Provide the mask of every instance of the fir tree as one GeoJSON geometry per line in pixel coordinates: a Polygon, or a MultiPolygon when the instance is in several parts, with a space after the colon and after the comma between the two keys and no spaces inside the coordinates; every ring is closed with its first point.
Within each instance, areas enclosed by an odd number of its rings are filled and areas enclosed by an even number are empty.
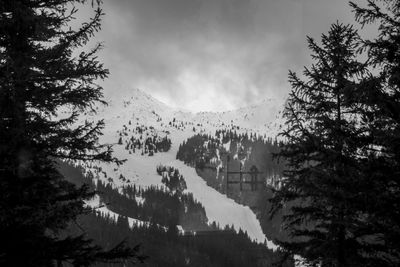
{"type": "Polygon", "coordinates": [[[83,23],[79,29],[73,30],[68,25],[73,19],[79,4],[86,4],[86,0],[35,0],[1,0],[0,5],[0,178],[0,234],[4,242],[0,246],[0,266],[47,266],[62,265],[64,261],[74,265],[86,266],[98,261],[114,261],[119,258],[136,260],[136,251],[121,245],[107,252],[86,239],[83,234],[79,236],[66,236],[64,230],[80,215],[89,211],[84,206],[84,200],[89,198],[94,194],[85,186],[79,188],[64,179],[60,174],[55,159],[84,160],[98,160],[110,162],[122,163],[111,155],[111,147],[98,144],[98,138],[104,122],[78,122],[79,114],[94,110],[94,105],[102,100],[102,88],[94,82],[98,79],[107,78],[108,72],[97,59],[96,54],[101,47],[100,43],[88,51],[76,51],[80,47],[84,46],[100,27],[100,21],[103,14],[98,1],[92,4],[94,15],[88,23],[83,23]],[[60,117],[61,111],[69,113],[60,117]]]}
{"type": "Polygon", "coordinates": [[[310,265],[333,266],[356,266],[363,261],[360,252],[362,245],[357,242],[357,224],[360,214],[355,212],[350,204],[354,197],[358,196],[357,185],[361,182],[357,166],[358,162],[357,154],[363,143],[363,136],[359,134],[364,130],[358,115],[360,107],[355,93],[360,79],[366,72],[366,66],[355,59],[359,48],[359,36],[351,26],[336,23],[332,25],[327,35],[323,34],[320,46],[313,39],[308,37],[308,44],[315,62],[311,67],[304,70],[305,82],[292,72],[288,73],[292,89],[285,110],[286,126],[281,135],[286,141],[278,155],[288,162],[281,188],[277,190],[272,200],[275,212],[284,205],[288,207],[288,212],[283,218],[285,227],[292,237],[291,241],[278,243],[290,253],[302,256],[310,265]]]}
{"type": "Polygon", "coordinates": [[[361,100],[369,106],[363,118],[369,127],[370,145],[364,150],[363,159],[364,174],[369,182],[367,191],[365,189],[363,208],[367,215],[362,225],[362,231],[369,233],[373,239],[371,251],[369,255],[370,259],[380,266],[400,266],[400,210],[399,206],[400,200],[400,0],[368,0],[365,7],[351,3],[357,21],[361,23],[363,27],[370,23],[378,24],[378,35],[375,39],[364,41],[364,47],[367,51],[371,66],[375,68],[375,75],[365,83],[361,100]]]}

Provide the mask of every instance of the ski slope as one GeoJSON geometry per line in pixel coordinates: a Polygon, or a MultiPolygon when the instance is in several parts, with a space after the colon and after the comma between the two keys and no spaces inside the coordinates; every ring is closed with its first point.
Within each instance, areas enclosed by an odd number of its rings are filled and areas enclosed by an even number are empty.
{"type": "Polygon", "coordinates": [[[185,191],[192,193],[195,198],[205,207],[206,214],[210,222],[214,221],[219,223],[220,226],[227,225],[233,225],[236,231],[240,229],[246,231],[250,238],[260,243],[266,241],[268,248],[275,250],[277,248],[271,241],[267,240],[262,231],[260,224],[252,210],[249,207],[241,205],[207,185],[203,179],[197,175],[195,169],[186,165],[180,161],[176,160],[169,163],[169,165],[179,169],[180,173],[184,176],[188,189],[185,191]]]}
{"type": "MultiPolygon", "coordinates": [[[[252,210],[248,207],[237,203],[206,184],[204,180],[198,176],[194,168],[188,166],[175,158],[180,144],[188,138],[200,132],[214,133],[216,129],[235,123],[235,125],[244,125],[243,129],[250,127],[254,129],[262,117],[259,113],[264,109],[260,106],[230,112],[216,113],[200,113],[194,114],[173,109],[158,101],[146,94],[136,89],[130,99],[121,101],[113,100],[108,108],[98,113],[97,117],[105,120],[106,126],[100,141],[104,143],[114,144],[114,156],[120,159],[126,159],[125,163],[119,167],[112,164],[98,163],[94,165],[85,165],[86,170],[95,173],[95,179],[111,182],[115,188],[120,188],[128,184],[135,184],[143,187],[154,186],[163,186],[161,178],[156,171],[156,167],[160,164],[177,168],[186,181],[187,187],[186,192],[192,193],[194,198],[204,206],[210,224],[214,221],[222,227],[226,225],[233,226],[238,232],[240,228],[247,233],[251,239],[261,243],[266,241],[268,248],[276,250],[277,246],[267,239],[263,233],[260,224],[252,210]],[[169,152],[157,153],[152,156],[142,155],[138,153],[128,153],[124,146],[117,144],[120,135],[117,131],[122,129],[123,125],[128,125],[128,122],[136,123],[154,128],[158,132],[168,132],[168,136],[172,142],[169,152]],[[175,120],[190,126],[177,129],[166,122],[175,120]],[[122,175],[127,178],[126,182],[117,178],[122,175]],[[193,127],[198,128],[193,131],[193,127]]],[[[272,125],[272,121],[275,116],[271,106],[268,110],[269,114],[269,121],[261,125],[260,132],[266,131],[272,125]]],[[[109,209],[103,212],[112,213],[109,209]]],[[[131,218],[130,223],[136,222],[131,218]]]]}

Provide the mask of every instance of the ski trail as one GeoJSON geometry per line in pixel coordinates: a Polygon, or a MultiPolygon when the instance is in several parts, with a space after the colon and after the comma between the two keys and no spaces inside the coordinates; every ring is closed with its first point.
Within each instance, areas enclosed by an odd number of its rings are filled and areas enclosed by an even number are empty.
{"type": "Polygon", "coordinates": [[[268,248],[275,250],[278,247],[266,238],[263,232],[260,224],[253,211],[249,207],[237,203],[233,200],[222,194],[213,188],[209,187],[203,179],[197,175],[195,169],[184,164],[183,161],[175,160],[167,164],[179,169],[179,171],[183,176],[186,181],[187,187],[186,191],[193,194],[194,198],[201,202],[205,209],[209,222],[216,221],[222,228],[226,225],[233,225],[236,231],[240,229],[247,232],[247,233],[251,239],[260,243],[266,242],[268,248]]]}

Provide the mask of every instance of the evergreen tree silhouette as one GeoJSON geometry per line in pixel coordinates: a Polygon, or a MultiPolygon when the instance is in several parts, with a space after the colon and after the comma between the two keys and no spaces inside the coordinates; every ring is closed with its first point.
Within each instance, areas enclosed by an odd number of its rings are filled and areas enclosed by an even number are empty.
{"type": "Polygon", "coordinates": [[[400,0],[369,0],[365,5],[350,3],[357,21],[365,28],[368,24],[378,24],[378,35],[374,39],[365,41],[364,46],[368,54],[371,67],[375,68],[374,76],[364,83],[364,90],[359,93],[361,100],[368,105],[363,115],[363,119],[369,126],[370,145],[364,150],[363,161],[364,174],[368,183],[364,189],[362,206],[366,219],[361,222],[360,231],[366,232],[371,236],[370,240],[369,259],[376,266],[400,266],[400,211],[399,207],[400,199],[400,61],[400,0]]]}
{"type": "Polygon", "coordinates": [[[56,165],[56,159],[80,160],[85,161],[97,160],[118,163],[122,162],[111,155],[112,150],[110,146],[98,144],[98,137],[104,125],[103,121],[95,122],[78,122],[79,115],[95,111],[95,103],[103,103],[101,86],[96,84],[96,80],[107,78],[108,72],[95,55],[101,47],[99,43],[89,51],[79,51],[100,28],[100,23],[103,13],[99,1],[92,3],[94,16],[76,30],[71,29],[68,24],[73,20],[79,4],[88,4],[86,0],[60,0],[44,1],[13,0],[0,2],[0,199],[0,234],[5,242],[0,245],[0,266],[48,266],[61,265],[66,262],[73,265],[86,266],[98,261],[113,262],[119,259],[138,260],[137,252],[122,244],[113,249],[106,251],[81,235],[77,236],[67,236],[64,231],[78,216],[89,211],[84,205],[84,200],[94,196],[87,186],[77,187],[66,180],[59,172],[56,165]],[[61,111],[66,112],[62,117],[58,116],[61,111]]]}
{"type": "Polygon", "coordinates": [[[292,89],[284,113],[286,121],[284,129],[281,135],[286,141],[278,155],[288,162],[282,178],[282,187],[277,190],[272,200],[275,212],[286,205],[289,211],[283,218],[284,228],[290,233],[292,240],[285,242],[277,242],[290,253],[304,257],[310,265],[333,266],[360,266],[363,261],[359,251],[363,246],[357,240],[359,232],[356,226],[359,218],[351,203],[358,194],[357,188],[362,178],[358,169],[359,162],[358,153],[365,143],[361,134],[365,128],[359,119],[359,100],[355,95],[360,81],[367,73],[366,64],[359,63],[356,59],[360,45],[358,33],[351,26],[338,23],[332,25],[328,33],[322,35],[321,46],[308,36],[308,45],[315,63],[304,70],[305,82],[292,72],[288,73],[292,89]]]}

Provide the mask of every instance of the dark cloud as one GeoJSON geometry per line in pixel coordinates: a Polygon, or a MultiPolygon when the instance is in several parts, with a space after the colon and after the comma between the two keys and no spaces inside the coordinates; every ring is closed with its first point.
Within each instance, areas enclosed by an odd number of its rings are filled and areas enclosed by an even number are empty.
{"type": "Polygon", "coordinates": [[[129,94],[129,89],[135,87],[145,90],[149,93],[170,104],[193,110],[223,110],[256,103],[267,97],[283,99],[290,87],[287,82],[288,69],[299,70],[310,62],[304,36],[309,35],[317,38],[329,29],[329,25],[338,19],[347,22],[352,22],[352,15],[346,0],[161,0],[105,0],[103,8],[106,14],[103,23],[103,28],[96,38],[105,42],[105,48],[102,52],[101,56],[106,66],[110,68],[111,76],[105,84],[107,93],[129,94]]]}

